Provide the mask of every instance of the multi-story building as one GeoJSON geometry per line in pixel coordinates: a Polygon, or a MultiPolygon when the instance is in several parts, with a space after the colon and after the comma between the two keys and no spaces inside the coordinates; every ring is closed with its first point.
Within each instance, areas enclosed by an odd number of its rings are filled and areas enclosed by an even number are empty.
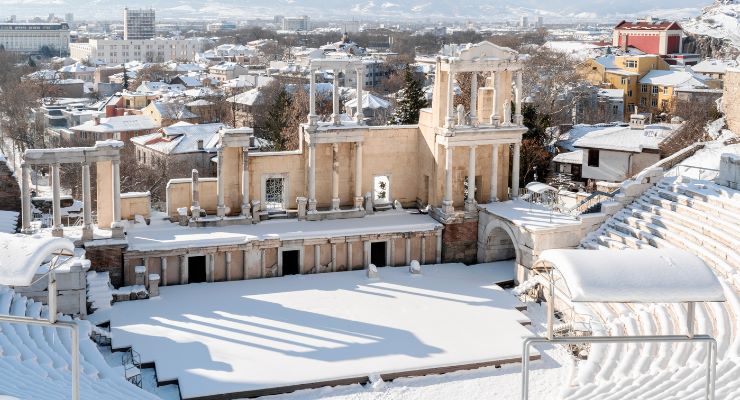
{"type": "Polygon", "coordinates": [[[150,39],[155,37],[155,11],[152,9],[140,9],[136,10],[127,8],[124,8],[124,40],[131,40],[150,39]]]}
{"type": "Polygon", "coordinates": [[[621,56],[607,55],[585,61],[579,68],[582,75],[593,85],[606,89],[620,89],[624,91],[624,113],[625,118],[634,111],[634,107],[640,104],[640,80],[651,71],[669,69],[669,65],[658,55],[629,55],[621,56]]]}
{"type": "Polygon", "coordinates": [[[32,53],[38,52],[45,48],[47,48],[55,53],[67,53],[69,48],[70,29],[68,23],[0,23],[0,45],[4,50],[17,52],[32,53]]]}
{"type": "Polygon", "coordinates": [[[309,30],[309,24],[310,18],[306,15],[298,17],[284,17],[282,20],[282,29],[288,31],[305,31],[309,30]]]}
{"type": "MultiPolygon", "coordinates": [[[[657,114],[664,112],[670,112],[674,109],[674,105],[678,90],[683,89],[712,89],[719,90],[721,82],[704,77],[694,73],[689,70],[684,71],[672,70],[657,70],[651,71],[639,80],[640,90],[639,96],[640,96],[639,104],[641,109],[657,114]]],[[[684,100],[690,99],[689,91],[684,100]]]]}
{"type": "Polygon", "coordinates": [[[645,53],[651,54],[666,55],[678,53],[682,53],[682,44],[683,30],[679,24],[673,21],[659,20],[649,19],[634,22],[622,21],[614,28],[612,45],[623,48],[633,47],[645,53]]]}
{"type": "Polygon", "coordinates": [[[204,39],[200,38],[178,39],[170,39],[159,38],[155,39],[135,40],[92,39],[87,43],[74,43],[70,45],[70,56],[76,60],[94,60],[109,64],[121,64],[133,61],[150,62],[164,62],[176,60],[191,59],[198,53],[203,51],[204,39]]]}

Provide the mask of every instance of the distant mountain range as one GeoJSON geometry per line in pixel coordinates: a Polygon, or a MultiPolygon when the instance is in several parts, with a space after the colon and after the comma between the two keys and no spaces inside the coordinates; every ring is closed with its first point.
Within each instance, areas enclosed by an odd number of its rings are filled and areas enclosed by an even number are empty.
{"type": "Polygon", "coordinates": [[[78,19],[89,18],[115,20],[125,6],[132,8],[151,7],[157,11],[159,19],[179,18],[188,19],[219,19],[240,20],[258,18],[270,18],[275,15],[308,15],[314,19],[405,20],[409,19],[436,20],[464,19],[497,21],[517,19],[525,14],[532,20],[541,15],[549,22],[612,20],[649,15],[669,17],[687,17],[699,14],[705,0],[653,0],[645,2],[604,0],[368,0],[98,0],[87,1],[67,0],[0,0],[5,15],[15,14],[19,17],[44,16],[52,12],[61,15],[67,12],[73,12],[78,19]]]}

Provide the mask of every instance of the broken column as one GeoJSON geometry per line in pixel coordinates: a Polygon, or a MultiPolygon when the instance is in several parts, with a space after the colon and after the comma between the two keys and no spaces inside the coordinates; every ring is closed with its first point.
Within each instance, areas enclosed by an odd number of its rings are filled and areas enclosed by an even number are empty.
{"type": "Polygon", "coordinates": [[[192,198],[190,210],[193,218],[197,218],[200,216],[199,195],[199,173],[197,169],[193,169],[191,173],[192,178],[191,185],[191,196],[192,198]]]}
{"type": "Polygon", "coordinates": [[[137,285],[146,286],[146,274],[147,270],[146,266],[142,265],[139,265],[134,267],[135,277],[134,284],[137,285]]]}
{"type": "Polygon", "coordinates": [[[159,296],[159,289],[160,275],[158,274],[149,274],[149,275],[148,279],[149,283],[148,287],[149,297],[155,297],[159,296]]]}

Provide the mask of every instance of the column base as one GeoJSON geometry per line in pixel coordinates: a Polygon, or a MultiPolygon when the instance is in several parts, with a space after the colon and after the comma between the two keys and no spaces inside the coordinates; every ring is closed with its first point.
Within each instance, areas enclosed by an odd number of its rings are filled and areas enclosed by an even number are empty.
{"type": "Polygon", "coordinates": [[[308,118],[309,125],[314,127],[317,126],[318,122],[318,116],[316,115],[309,115],[308,118]]]}
{"type": "Polygon", "coordinates": [[[363,209],[363,204],[364,200],[362,196],[358,196],[354,197],[354,208],[357,209],[363,209]]]}
{"type": "Polygon", "coordinates": [[[224,206],[218,206],[217,209],[217,216],[222,218],[225,216],[226,212],[226,207],[224,206]]]}
{"type": "Polygon", "coordinates": [[[453,202],[451,201],[443,201],[442,204],[442,208],[441,206],[442,212],[446,215],[451,215],[454,213],[454,209],[453,202]]]}
{"type": "Polygon", "coordinates": [[[54,227],[52,230],[52,236],[57,237],[63,237],[63,228],[59,227],[54,227]]]}
{"type": "Polygon", "coordinates": [[[497,127],[500,125],[500,116],[496,115],[492,116],[491,115],[490,122],[492,126],[497,127]]]}
{"type": "Polygon", "coordinates": [[[123,239],[125,236],[124,231],[124,227],[123,223],[119,222],[115,222],[111,223],[111,230],[112,232],[111,237],[114,239],[123,239]]]}
{"type": "Polygon", "coordinates": [[[498,197],[497,196],[493,196],[489,201],[489,203],[493,203],[498,202],[500,201],[498,197]]]}
{"type": "Polygon", "coordinates": [[[340,199],[338,198],[332,198],[331,203],[331,209],[336,211],[340,209],[340,199]]]}
{"type": "Polygon", "coordinates": [[[82,231],[82,240],[85,241],[93,240],[94,236],[93,235],[94,228],[93,230],[92,224],[88,226],[83,226],[82,231]]]}
{"type": "Polygon", "coordinates": [[[465,211],[468,212],[473,212],[477,211],[477,202],[473,200],[474,201],[466,201],[465,204],[465,211]]]}
{"type": "Polygon", "coordinates": [[[523,126],[523,115],[519,114],[517,115],[515,115],[515,124],[518,126],[523,126]]]}
{"type": "Polygon", "coordinates": [[[251,217],[251,212],[249,204],[242,204],[241,207],[241,213],[240,211],[241,216],[247,217],[251,217]]]}
{"type": "Polygon", "coordinates": [[[313,212],[315,213],[317,209],[317,201],[314,199],[309,199],[308,202],[308,212],[313,212]]]}
{"type": "Polygon", "coordinates": [[[341,126],[341,117],[338,115],[332,115],[332,122],[334,126],[341,126]]]}

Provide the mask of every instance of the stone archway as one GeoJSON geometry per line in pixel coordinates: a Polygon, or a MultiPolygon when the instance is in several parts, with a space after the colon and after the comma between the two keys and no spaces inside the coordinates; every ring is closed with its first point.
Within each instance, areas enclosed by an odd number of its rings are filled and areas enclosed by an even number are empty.
{"type": "Polygon", "coordinates": [[[514,259],[517,264],[521,264],[521,252],[516,235],[509,226],[497,220],[493,220],[487,224],[482,235],[478,236],[478,262],[481,263],[514,259]]]}

